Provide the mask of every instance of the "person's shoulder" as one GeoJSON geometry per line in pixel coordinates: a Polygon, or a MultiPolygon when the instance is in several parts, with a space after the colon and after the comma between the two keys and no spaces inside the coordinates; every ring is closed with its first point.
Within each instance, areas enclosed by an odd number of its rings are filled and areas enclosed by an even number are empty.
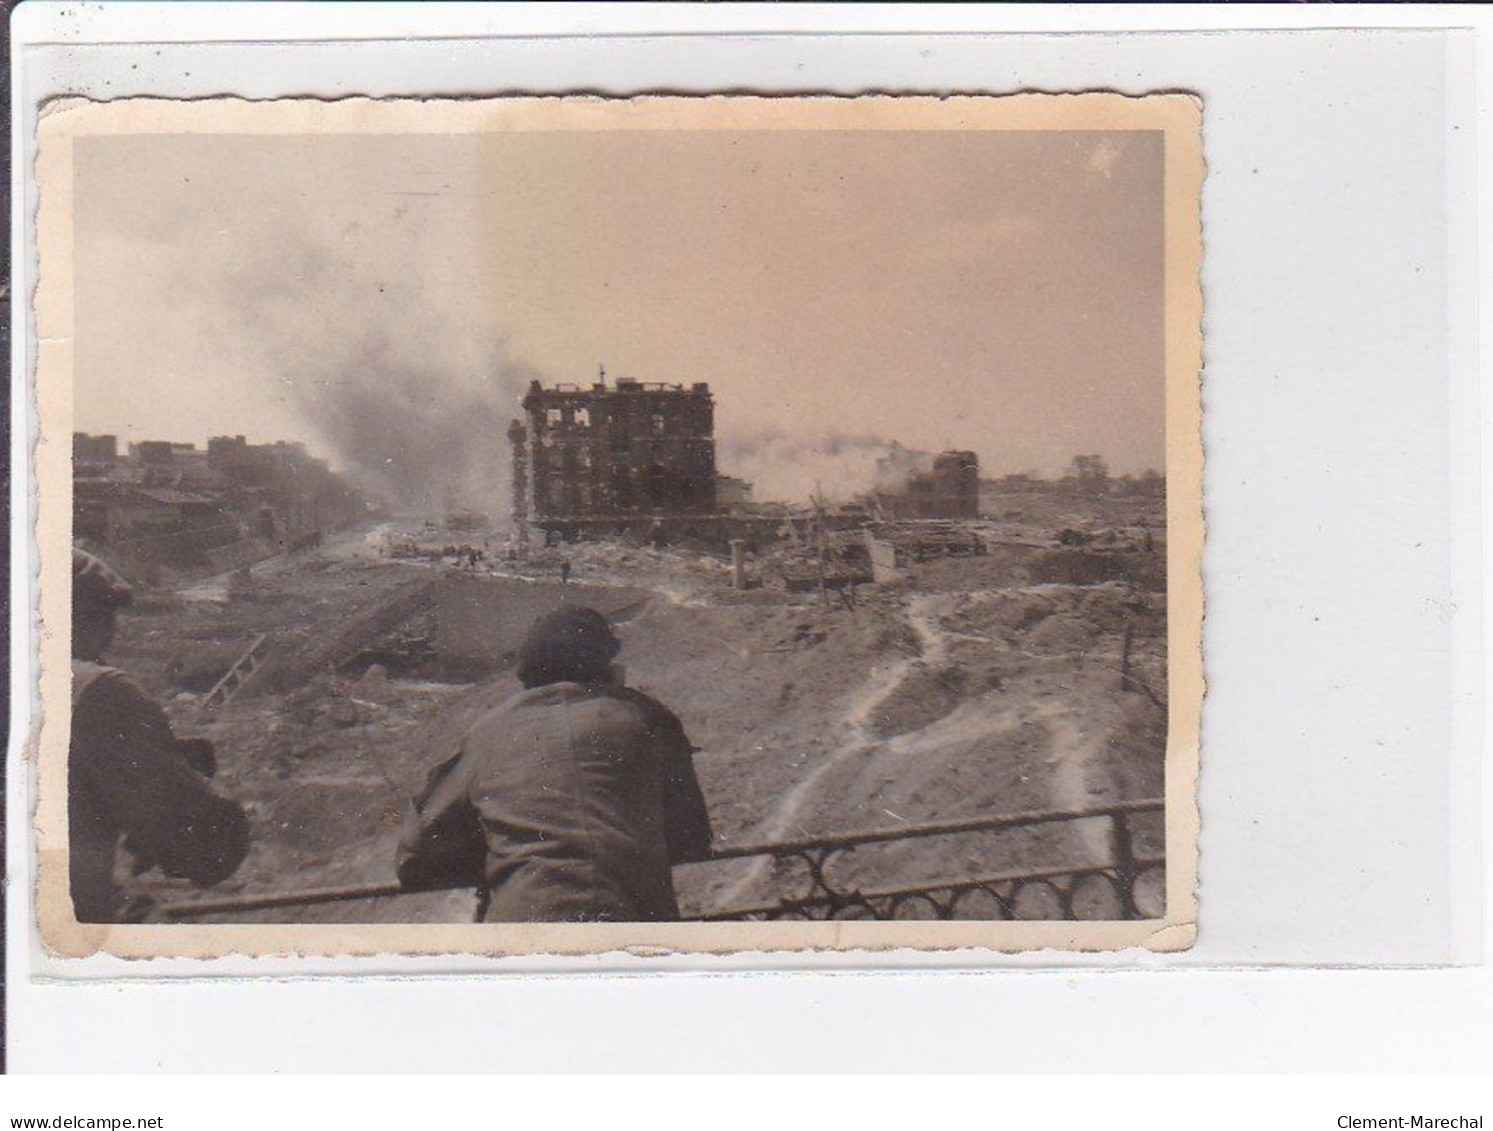
{"type": "Polygon", "coordinates": [[[486,727],[520,719],[529,713],[571,709],[583,704],[632,719],[651,728],[666,725],[679,725],[676,715],[660,702],[642,691],[619,684],[583,684],[571,682],[558,682],[520,691],[484,714],[479,725],[486,727]]]}
{"type": "Polygon", "coordinates": [[[583,693],[583,689],[573,684],[550,684],[539,687],[523,689],[489,706],[478,714],[471,729],[475,731],[487,731],[493,728],[512,724],[527,713],[560,705],[572,701],[583,693]]]}
{"type": "Polygon", "coordinates": [[[506,700],[495,710],[514,712],[532,708],[567,704],[586,697],[586,689],[581,685],[568,682],[557,682],[521,690],[506,700]]]}
{"type": "Polygon", "coordinates": [[[90,705],[106,703],[118,704],[142,702],[154,705],[154,701],[132,680],[119,669],[87,661],[73,660],[72,665],[72,700],[75,707],[87,701],[90,705]]]}
{"type": "Polygon", "coordinates": [[[663,726],[681,727],[681,723],[675,713],[657,699],[638,689],[622,685],[613,685],[605,690],[606,697],[616,702],[624,704],[631,708],[652,728],[663,726]]]}

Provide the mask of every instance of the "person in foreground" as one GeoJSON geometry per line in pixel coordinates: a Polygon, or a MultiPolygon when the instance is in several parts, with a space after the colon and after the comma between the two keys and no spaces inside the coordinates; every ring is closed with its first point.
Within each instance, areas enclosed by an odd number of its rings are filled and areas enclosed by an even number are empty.
{"type": "Polygon", "coordinates": [[[478,919],[490,922],[641,922],[678,920],[679,912],[671,875],[672,865],[707,858],[711,844],[710,822],[692,762],[692,747],[677,717],[654,699],[623,684],[614,660],[621,647],[604,617],[589,607],[565,606],[537,620],[519,650],[517,675],[525,689],[480,718],[463,738],[456,753],[432,771],[405,824],[399,847],[398,877],[406,891],[472,886],[485,893],[478,919]]]}
{"type": "Polygon", "coordinates": [[[149,905],[128,906],[115,877],[122,846],[138,874],[152,866],[205,887],[232,876],[248,852],[249,823],[243,807],[214,791],[208,782],[215,770],[213,748],[207,741],[177,739],[163,710],[121,672],[102,663],[114,639],[117,610],[132,604],[133,594],[127,583],[101,559],[76,548],[73,552],[72,717],[68,767],[68,810],[70,890],[78,922],[96,923],[141,919],[149,905]]]}

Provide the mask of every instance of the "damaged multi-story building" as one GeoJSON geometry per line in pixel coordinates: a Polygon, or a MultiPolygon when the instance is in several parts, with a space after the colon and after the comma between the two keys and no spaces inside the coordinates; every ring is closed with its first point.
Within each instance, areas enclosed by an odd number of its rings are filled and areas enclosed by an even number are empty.
{"type": "Polygon", "coordinates": [[[551,538],[616,534],[638,529],[659,531],[664,536],[701,533],[718,510],[713,398],[706,382],[683,385],[641,382],[623,378],[608,386],[604,373],[591,385],[531,383],[523,400],[524,418],[512,422],[509,432],[513,456],[513,514],[520,531],[536,530],[551,538]]]}
{"type": "Polygon", "coordinates": [[[223,571],[279,553],[312,545],[329,532],[349,525],[364,513],[365,502],[351,486],[298,443],[249,444],[243,436],[213,436],[205,450],[187,442],[139,441],[121,455],[116,437],[74,433],[74,539],[101,552],[134,579],[146,581],[169,575],[183,577],[223,571]]]}

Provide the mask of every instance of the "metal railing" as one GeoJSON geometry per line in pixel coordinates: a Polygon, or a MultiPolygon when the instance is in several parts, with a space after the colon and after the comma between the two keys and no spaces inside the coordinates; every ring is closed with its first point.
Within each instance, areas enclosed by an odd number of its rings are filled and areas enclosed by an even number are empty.
{"type": "Polygon", "coordinates": [[[763,843],[716,849],[706,863],[753,858],[772,860],[778,877],[802,864],[798,892],[771,901],[691,915],[696,921],[860,919],[1158,919],[1163,913],[1164,856],[1137,853],[1131,819],[1140,814],[1163,812],[1162,800],[1141,800],[1088,809],[1041,811],[841,833],[789,842],[763,843]],[[908,885],[863,889],[836,875],[836,864],[859,847],[965,834],[994,833],[1095,820],[1108,821],[1109,859],[1103,863],[996,872],[968,877],[934,879],[908,885]]]}
{"type": "MultiPolygon", "coordinates": [[[[837,833],[797,840],[716,847],[708,858],[684,867],[698,867],[757,858],[771,862],[778,873],[770,882],[782,887],[782,874],[801,866],[799,890],[767,902],[702,911],[685,917],[689,921],[884,919],[1052,920],[1161,918],[1163,910],[1164,857],[1135,852],[1134,817],[1163,812],[1162,800],[1141,800],[1087,809],[1039,811],[837,833]],[[1109,849],[1107,861],[931,880],[892,887],[861,888],[835,872],[846,856],[865,846],[965,835],[998,833],[1107,820],[1109,849]]],[[[187,900],[157,909],[166,921],[413,894],[393,882],[187,900]]]]}

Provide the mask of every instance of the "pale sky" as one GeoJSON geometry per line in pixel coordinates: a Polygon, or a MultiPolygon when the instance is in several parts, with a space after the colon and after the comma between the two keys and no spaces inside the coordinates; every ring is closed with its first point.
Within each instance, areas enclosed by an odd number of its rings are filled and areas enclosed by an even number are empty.
{"type": "Polygon", "coordinates": [[[1075,453],[1101,453],[1117,473],[1163,466],[1162,134],[1137,131],[570,132],[481,135],[157,136],[87,138],[76,141],[77,429],[198,442],[220,432],[305,440],[342,467],[428,469],[470,483],[506,474],[505,425],[526,380],[591,382],[603,361],[609,375],[668,382],[708,381],[716,395],[722,469],[786,493],[868,467],[883,440],[931,449],[974,448],[986,473],[1060,471],[1075,453]]]}

